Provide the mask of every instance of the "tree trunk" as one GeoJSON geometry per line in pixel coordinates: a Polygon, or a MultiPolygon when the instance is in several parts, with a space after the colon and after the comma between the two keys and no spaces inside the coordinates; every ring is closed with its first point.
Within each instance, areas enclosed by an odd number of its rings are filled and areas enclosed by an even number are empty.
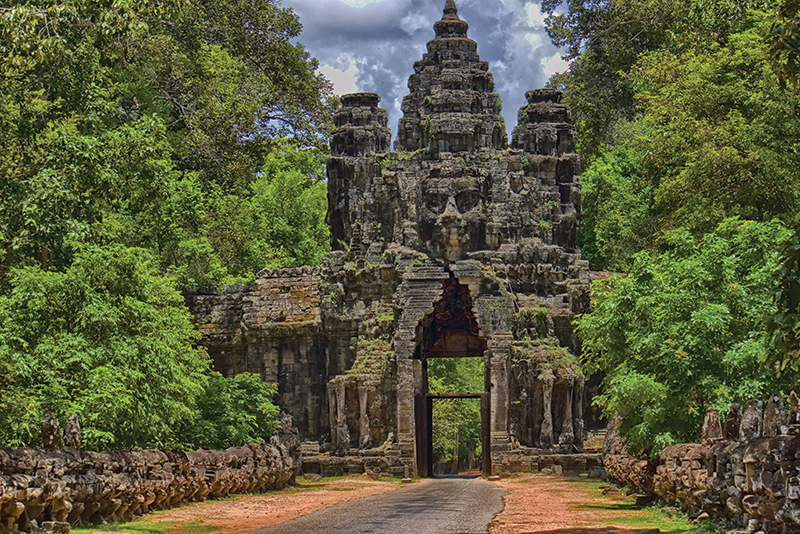
{"type": "Polygon", "coordinates": [[[456,425],[455,437],[453,465],[452,468],[452,474],[458,474],[458,461],[459,451],[460,431],[460,427],[456,425]]]}

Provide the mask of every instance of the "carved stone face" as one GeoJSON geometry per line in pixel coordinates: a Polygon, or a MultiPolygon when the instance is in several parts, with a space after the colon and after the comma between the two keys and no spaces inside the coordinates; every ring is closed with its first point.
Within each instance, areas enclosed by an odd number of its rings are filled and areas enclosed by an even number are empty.
{"type": "Polygon", "coordinates": [[[423,179],[420,187],[419,232],[420,241],[432,256],[453,261],[466,258],[466,252],[482,249],[485,241],[485,209],[486,201],[483,197],[482,179],[470,176],[460,177],[439,177],[434,170],[430,176],[423,179]]]}

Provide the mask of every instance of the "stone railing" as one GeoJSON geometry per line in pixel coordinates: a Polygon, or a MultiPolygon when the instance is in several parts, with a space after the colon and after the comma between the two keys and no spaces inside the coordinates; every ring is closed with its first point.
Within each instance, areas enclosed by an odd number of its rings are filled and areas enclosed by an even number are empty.
{"type": "Polygon", "coordinates": [[[133,449],[113,452],[79,451],[80,439],[76,419],[68,421],[64,439],[66,446],[60,447],[60,434],[54,417],[43,422],[43,433],[46,450],[42,451],[25,448],[0,448],[0,533],[46,530],[68,532],[70,526],[92,523],[127,521],[153,510],[162,509],[184,503],[244,493],[254,493],[283,488],[293,482],[301,468],[300,441],[298,435],[289,422],[271,438],[270,442],[230,448],[224,451],[201,450],[190,452],[133,449]]]}
{"type": "Polygon", "coordinates": [[[659,496],[671,503],[677,503],[697,513],[706,512],[709,516],[725,519],[747,532],[784,533],[800,531],[800,402],[793,391],[790,398],[790,411],[787,417],[781,396],[775,394],[769,400],[765,411],[761,400],[750,400],[743,409],[738,403],[730,407],[723,428],[717,410],[708,410],[704,425],[702,443],[673,445],[663,450],[657,463],[630,456],[625,452],[624,443],[614,431],[608,433],[604,450],[605,469],[613,480],[659,496]]]}

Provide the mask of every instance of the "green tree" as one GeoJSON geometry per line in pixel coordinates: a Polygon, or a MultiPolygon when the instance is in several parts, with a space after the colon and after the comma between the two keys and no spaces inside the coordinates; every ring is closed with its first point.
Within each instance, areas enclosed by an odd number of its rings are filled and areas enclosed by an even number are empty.
{"type": "Polygon", "coordinates": [[[277,392],[276,385],[263,383],[259,376],[247,373],[240,374],[230,379],[225,378],[220,374],[215,372],[210,375],[208,384],[203,395],[198,400],[199,417],[184,431],[185,439],[195,446],[219,450],[234,446],[241,446],[250,443],[256,443],[262,439],[268,441],[273,432],[278,428],[278,409],[271,400],[277,392]]]}
{"type": "Polygon", "coordinates": [[[296,146],[285,145],[274,148],[267,157],[260,176],[253,185],[253,207],[263,217],[267,240],[271,249],[281,256],[280,266],[316,265],[323,254],[330,250],[330,235],[325,219],[327,208],[327,183],[324,178],[324,160],[321,152],[309,150],[299,150],[296,146]]]}
{"type": "Polygon", "coordinates": [[[618,136],[622,139],[603,150],[582,175],[582,200],[584,215],[580,227],[580,238],[582,257],[588,260],[593,269],[626,272],[631,268],[634,253],[653,248],[657,223],[654,210],[654,188],[645,169],[643,139],[646,135],[640,132],[644,123],[640,121],[632,123],[621,121],[617,123],[618,136]]]}
{"type": "Polygon", "coordinates": [[[775,249],[787,238],[787,230],[777,222],[765,223],[727,219],[712,232],[697,240],[685,229],[676,230],[670,237],[671,250],[663,253],[642,252],[636,255],[629,275],[615,277],[593,289],[593,310],[578,319],[578,331],[583,343],[584,372],[604,372],[603,393],[595,400],[608,418],[621,418],[621,431],[635,452],[648,451],[654,455],[666,446],[679,442],[695,442],[698,438],[705,410],[709,408],[724,409],[728,404],[771,393],[783,386],[761,363],[767,354],[762,318],[774,310],[771,298],[776,288],[772,276],[779,260],[775,249]]]}
{"type": "Polygon", "coordinates": [[[219,197],[252,198],[252,187],[276,147],[286,146],[276,136],[291,137],[298,147],[320,146],[329,127],[333,103],[331,88],[301,45],[290,43],[302,29],[295,14],[272,0],[232,3],[209,1],[192,4],[152,1],[121,5],[36,2],[19,3],[0,12],[0,46],[4,52],[3,75],[0,79],[0,194],[1,276],[6,278],[10,267],[37,263],[46,268],[65,269],[71,261],[74,243],[125,243],[131,246],[155,247],[163,261],[162,270],[177,269],[188,283],[220,283],[227,275],[250,276],[277,252],[255,247],[261,264],[253,268],[254,258],[227,257],[220,245],[234,241],[211,222],[231,213],[215,209],[229,207],[232,202],[215,203],[219,197]],[[167,224],[168,230],[142,228],[142,224],[184,209],[177,205],[189,195],[193,212],[190,225],[167,224]]]}
{"type": "Polygon", "coordinates": [[[203,393],[210,362],[204,351],[193,346],[199,337],[172,278],[159,275],[154,257],[147,250],[116,247],[88,248],[77,255],[73,264],[63,273],[42,271],[38,266],[13,270],[11,295],[0,297],[0,361],[7,372],[0,395],[0,441],[6,444],[38,444],[38,426],[44,412],[51,411],[64,421],[68,414],[77,413],[82,423],[84,441],[89,448],[179,445],[177,430],[191,423],[196,416],[196,401],[203,393]]]}
{"type": "MultiPolygon", "coordinates": [[[[633,252],[662,249],[670,232],[680,226],[698,237],[729,217],[766,221],[777,217],[787,222],[798,209],[800,178],[797,172],[800,129],[794,97],[781,90],[768,64],[769,50],[765,39],[771,20],[766,13],[749,9],[757,5],[769,7],[770,2],[752,2],[740,7],[728,2],[694,3],[669,34],[669,38],[653,49],[643,49],[632,63],[616,73],[631,88],[633,107],[625,111],[612,102],[589,98],[577,104],[590,109],[617,110],[604,127],[583,128],[580,110],[576,115],[587,165],[584,174],[584,209],[580,245],[594,269],[627,270],[631,265],[633,252]]],[[[600,70],[607,64],[592,56],[591,41],[572,66],[576,76],[584,66],[600,70]]],[[[587,78],[565,78],[567,92],[581,90],[587,78]]],[[[613,94],[615,78],[601,73],[594,90],[608,82],[613,94]]]]}
{"type": "Polygon", "coordinates": [[[797,174],[800,125],[792,99],[779,89],[766,62],[767,52],[763,37],[767,22],[762,14],[753,13],[749,30],[728,36],[726,45],[711,44],[703,53],[691,50],[678,54],[663,50],[643,56],[633,76],[639,89],[636,94],[648,128],[647,161],[657,183],[656,206],[661,232],[682,226],[697,234],[713,229],[723,218],[734,216],[757,220],[766,220],[796,212],[800,196],[800,181],[797,174]]]}
{"type": "Polygon", "coordinates": [[[556,46],[566,47],[565,57],[571,61],[570,70],[550,82],[564,91],[565,102],[570,105],[578,132],[578,148],[586,163],[590,163],[603,145],[613,141],[612,135],[614,124],[621,119],[633,120],[636,115],[635,88],[626,75],[636,63],[640,54],[660,47],[673,40],[691,9],[691,4],[680,0],[541,0],[542,11],[548,16],[545,22],[548,33],[556,46]]]}
{"type": "Polygon", "coordinates": [[[772,349],[765,357],[767,365],[779,376],[788,371],[796,375],[800,370],[800,230],[800,216],[796,216],[793,231],[780,246],[779,253],[779,263],[773,277],[778,286],[774,295],[775,311],[766,318],[767,333],[769,344],[772,349]]]}
{"type": "Polygon", "coordinates": [[[694,0],[687,2],[676,0],[541,0],[542,13],[547,14],[546,27],[553,43],[566,48],[565,58],[572,60],[568,72],[551,80],[551,84],[563,89],[567,103],[571,106],[578,131],[578,148],[588,165],[605,144],[613,143],[614,124],[620,119],[633,120],[637,115],[636,85],[629,76],[643,54],[663,50],[677,54],[691,50],[702,51],[714,44],[724,46],[731,34],[742,32],[751,26],[749,10],[772,11],[778,4],[777,0],[694,0]]]}
{"type": "Polygon", "coordinates": [[[781,4],[772,23],[768,37],[770,48],[769,58],[771,66],[782,82],[791,84],[796,92],[800,86],[800,66],[798,54],[800,50],[800,3],[796,0],[784,0],[781,4]]]}

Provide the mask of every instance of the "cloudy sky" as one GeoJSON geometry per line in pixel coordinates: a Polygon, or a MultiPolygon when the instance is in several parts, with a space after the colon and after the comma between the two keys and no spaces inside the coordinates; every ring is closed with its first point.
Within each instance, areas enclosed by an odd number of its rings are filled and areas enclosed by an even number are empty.
{"type": "MultiPolygon", "coordinates": [[[[407,80],[413,72],[413,63],[422,57],[427,41],[434,37],[433,23],[441,18],[445,0],[283,0],[283,5],[294,8],[305,28],[299,40],[320,62],[322,73],[333,82],[338,95],[359,91],[377,92],[382,96],[381,106],[389,110],[389,124],[395,137],[402,99],[408,93],[407,80]]],[[[516,123],[517,110],[525,103],[524,93],[528,90],[543,87],[551,74],[564,71],[567,67],[545,32],[538,1],[512,0],[456,0],[460,18],[470,23],[469,36],[478,42],[478,49],[481,59],[489,61],[495,80],[495,91],[500,94],[504,107],[503,112],[510,131],[516,123]]]]}

